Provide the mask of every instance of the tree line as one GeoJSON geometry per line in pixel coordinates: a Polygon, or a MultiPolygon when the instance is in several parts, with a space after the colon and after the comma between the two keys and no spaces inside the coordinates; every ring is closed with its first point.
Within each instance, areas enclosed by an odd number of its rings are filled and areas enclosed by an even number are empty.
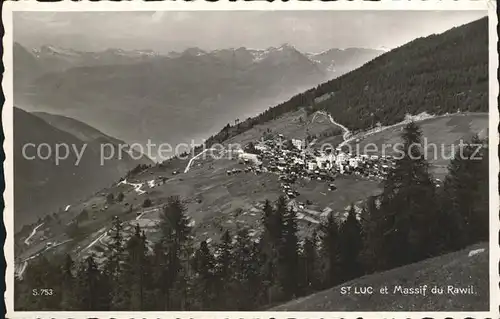
{"type": "Polygon", "coordinates": [[[419,126],[412,122],[405,127],[402,135],[404,156],[398,160],[384,181],[381,195],[370,197],[358,211],[352,204],[344,219],[332,214],[305,237],[299,235],[296,212],[288,206],[285,198],[281,197],[275,202],[266,201],[262,210],[261,231],[257,239],[250,236],[249,229],[225,230],[214,244],[203,241],[197,244],[182,199],[178,197],[170,197],[164,207],[159,226],[162,238],[151,246],[144,231],[137,225],[131,238],[124,240],[122,220],[114,218],[107,258],[102,265],[98,265],[95,255],[78,262],[68,255],[49,260],[43,256],[31,261],[23,279],[15,281],[15,307],[19,310],[156,310],[264,310],[274,305],[349,281],[358,277],[400,266],[461,249],[475,243],[488,240],[488,152],[487,143],[475,136],[449,164],[449,173],[440,187],[434,182],[421,149],[410,145],[421,144],[422,134],[419,126]],[[33,296],[32,289],[51,288],[55,293],[51,296],[33,296]]]}

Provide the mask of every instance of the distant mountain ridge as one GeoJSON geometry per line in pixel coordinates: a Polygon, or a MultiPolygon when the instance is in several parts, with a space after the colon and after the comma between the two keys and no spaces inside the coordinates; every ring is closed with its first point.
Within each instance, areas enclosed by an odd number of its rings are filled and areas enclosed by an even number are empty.
{"type": "Polygon", "coordinates": [[[388,52],[385,50],[359,48],[354,48],[338,49],[334,48],[318,53],[310,53],[306,54],[308,58],[315,62],[323,69],[338,76],[342,75],[357,68],[362,66],[365,63],[375,58],[383,53],[388,52]]]}
{"type": "MultiPolygon", "coordinates": [[[[216,132],[218,128],[237,119],[247,118],[299,92],[335,76],[337,70],[331,71],[288,44],[263,50],[241,48],[216,50],[208,52],[196,47],[190,48],[180,53],[173,52],[168,55],[157,55],[147,51],[131,52],[120,50],[111,50],[95,53],[89,53],[47,46],[31,53],[18,44],[14,45],[15,82],[15,104],[29,111],[41,111],[68,116],[82,121],[130,143],[166,143],[177,145],[182,142],[201,142],[202,138],[216,132]],[[36,65],[27,71],[26,65],[36,65]],[[30,72],[35,68],[40,72],[30,72]]],[[[345,65],[339,68],[349,68],[347,60],[339,58],[345,65]]],[[[360,60],[355,60],[355,67],[359,66],[360,60]]],[[[383,52],[374,50],[374,56],[383,52]]],[[[323,60],[335,57],[333,53],[323,60]]]]}
{"type": "Polygon", "coordinates": [[[311,53],[301,52],[291,45],[286,43],[278,47],[270,47],[266,49],[253,49],[243,47],[206,51],[197,47],[190,47],[181,52],[173,51],[166,54],[161,53],[150,50],[125,50],[117,48],[110,48],[103,51],[83,51],[49,45],[45,45],[38,48],[34,48],[30,51],[17,42],[14,45],[14,55],[20,54],[21,55],[31,54],[35,60],[44,65],[46,72],[54,72],[63,71],[71,67],[88,66],[95,66],[113,64],[122,64],[135,63],[157,58],[177,58],[188,55],[193,56],[212,55],[220,58],[224,57],[230,60],[232,54],[240,58],[244,56],[248,57],[252,57],[252,62],[258,62],[275,53],[286,50],[293,51],[308,58],[315,63],[317,63],[319,68],[334,76],[340,76],[340,72],[334,70],[333,65],[346,69],[354,64],[359,66],[363,63],[385,52],[383,49],[350,48],[342,49],[333,48],[319,53],[311,53]]]}

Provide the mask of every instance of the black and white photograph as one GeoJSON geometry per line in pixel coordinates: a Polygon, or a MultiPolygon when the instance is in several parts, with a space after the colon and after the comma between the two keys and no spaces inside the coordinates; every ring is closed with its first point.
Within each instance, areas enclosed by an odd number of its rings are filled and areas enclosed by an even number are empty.
{"type": "Polygon", "coordinates": [[[498,268],[498,257],[489,246],[498,244],[498,197],[498,112],[492,86],[498,95],[496,72],[490,76],[492,18],[485,1],[483,10],[278,10],[88,11],[28,10],[12,10],[9,42],[11,59],[3,59],[9,78],[2,82],[7,99],[3,112],[6,184],[4,222],[14,255],[6,258],[12,285],[7,287],[13,318],[23,313],[101,312],[192,312],[249,312],[437,312],[498,313],[498,268]]]}

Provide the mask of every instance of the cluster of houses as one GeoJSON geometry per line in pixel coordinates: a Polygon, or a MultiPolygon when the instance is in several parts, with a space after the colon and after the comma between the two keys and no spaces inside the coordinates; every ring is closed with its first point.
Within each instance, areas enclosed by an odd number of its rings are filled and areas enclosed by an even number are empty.
{"type": "MultiPolygon", "coordinates": [[[[376,155],[356,155],[343,152],[340,148],[323,150],[307,148],[304,141],[296,139],[287,140],[281,133],[275,139],[262,140],[252,146],[250,150],[240,151],[239,158],[242,162],[249,164],[244,172],[252,171],[256,173],[269,172],[279,174],[283,190],[289,198],[294,198],[300,194],[291,187],[298,178],[309,180],[318,180],[327,182],[330,191],[337,190],[334,183],[336,175],[356,175],[367,178],[384,178],[395,163],[391,156],[383,157],[376,155]]],[[[234,169],[227,174],[232,174],[242,172],[234,169]]]]}

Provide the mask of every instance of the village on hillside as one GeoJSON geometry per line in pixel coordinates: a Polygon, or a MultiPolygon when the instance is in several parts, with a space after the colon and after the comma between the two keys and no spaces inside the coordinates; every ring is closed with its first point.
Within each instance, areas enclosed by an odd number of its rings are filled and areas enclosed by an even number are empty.
{"type": "MultiPolygon", "coordinates": [[[[353,175],[370,179],[383,179],[395,164],[393,156],[386,156],[359,154],[352,154],[345,152],[339,147],[335,149],[329,148],[322,150],[313,147],[313,143],[307,145],[306,141],[295,139],[287,140],[283,134],[279,134],[274,138],[259,141],[255,143],[250,142],[246,145],[244,150],[238,150],[238,159],[248,165],[244,172],[253,172],[257,174],[268,172],[278,174],[284,191],[289,199],[293,199],[298,195],[292,188],[293,183],[299,178],[307,180],[315,180],[327,182],[330,191],[336,191],[335,178],[339,175],[353,175]]],[[[241,173],[240,169],[227,170],[227,175],[241,173]]]]}

